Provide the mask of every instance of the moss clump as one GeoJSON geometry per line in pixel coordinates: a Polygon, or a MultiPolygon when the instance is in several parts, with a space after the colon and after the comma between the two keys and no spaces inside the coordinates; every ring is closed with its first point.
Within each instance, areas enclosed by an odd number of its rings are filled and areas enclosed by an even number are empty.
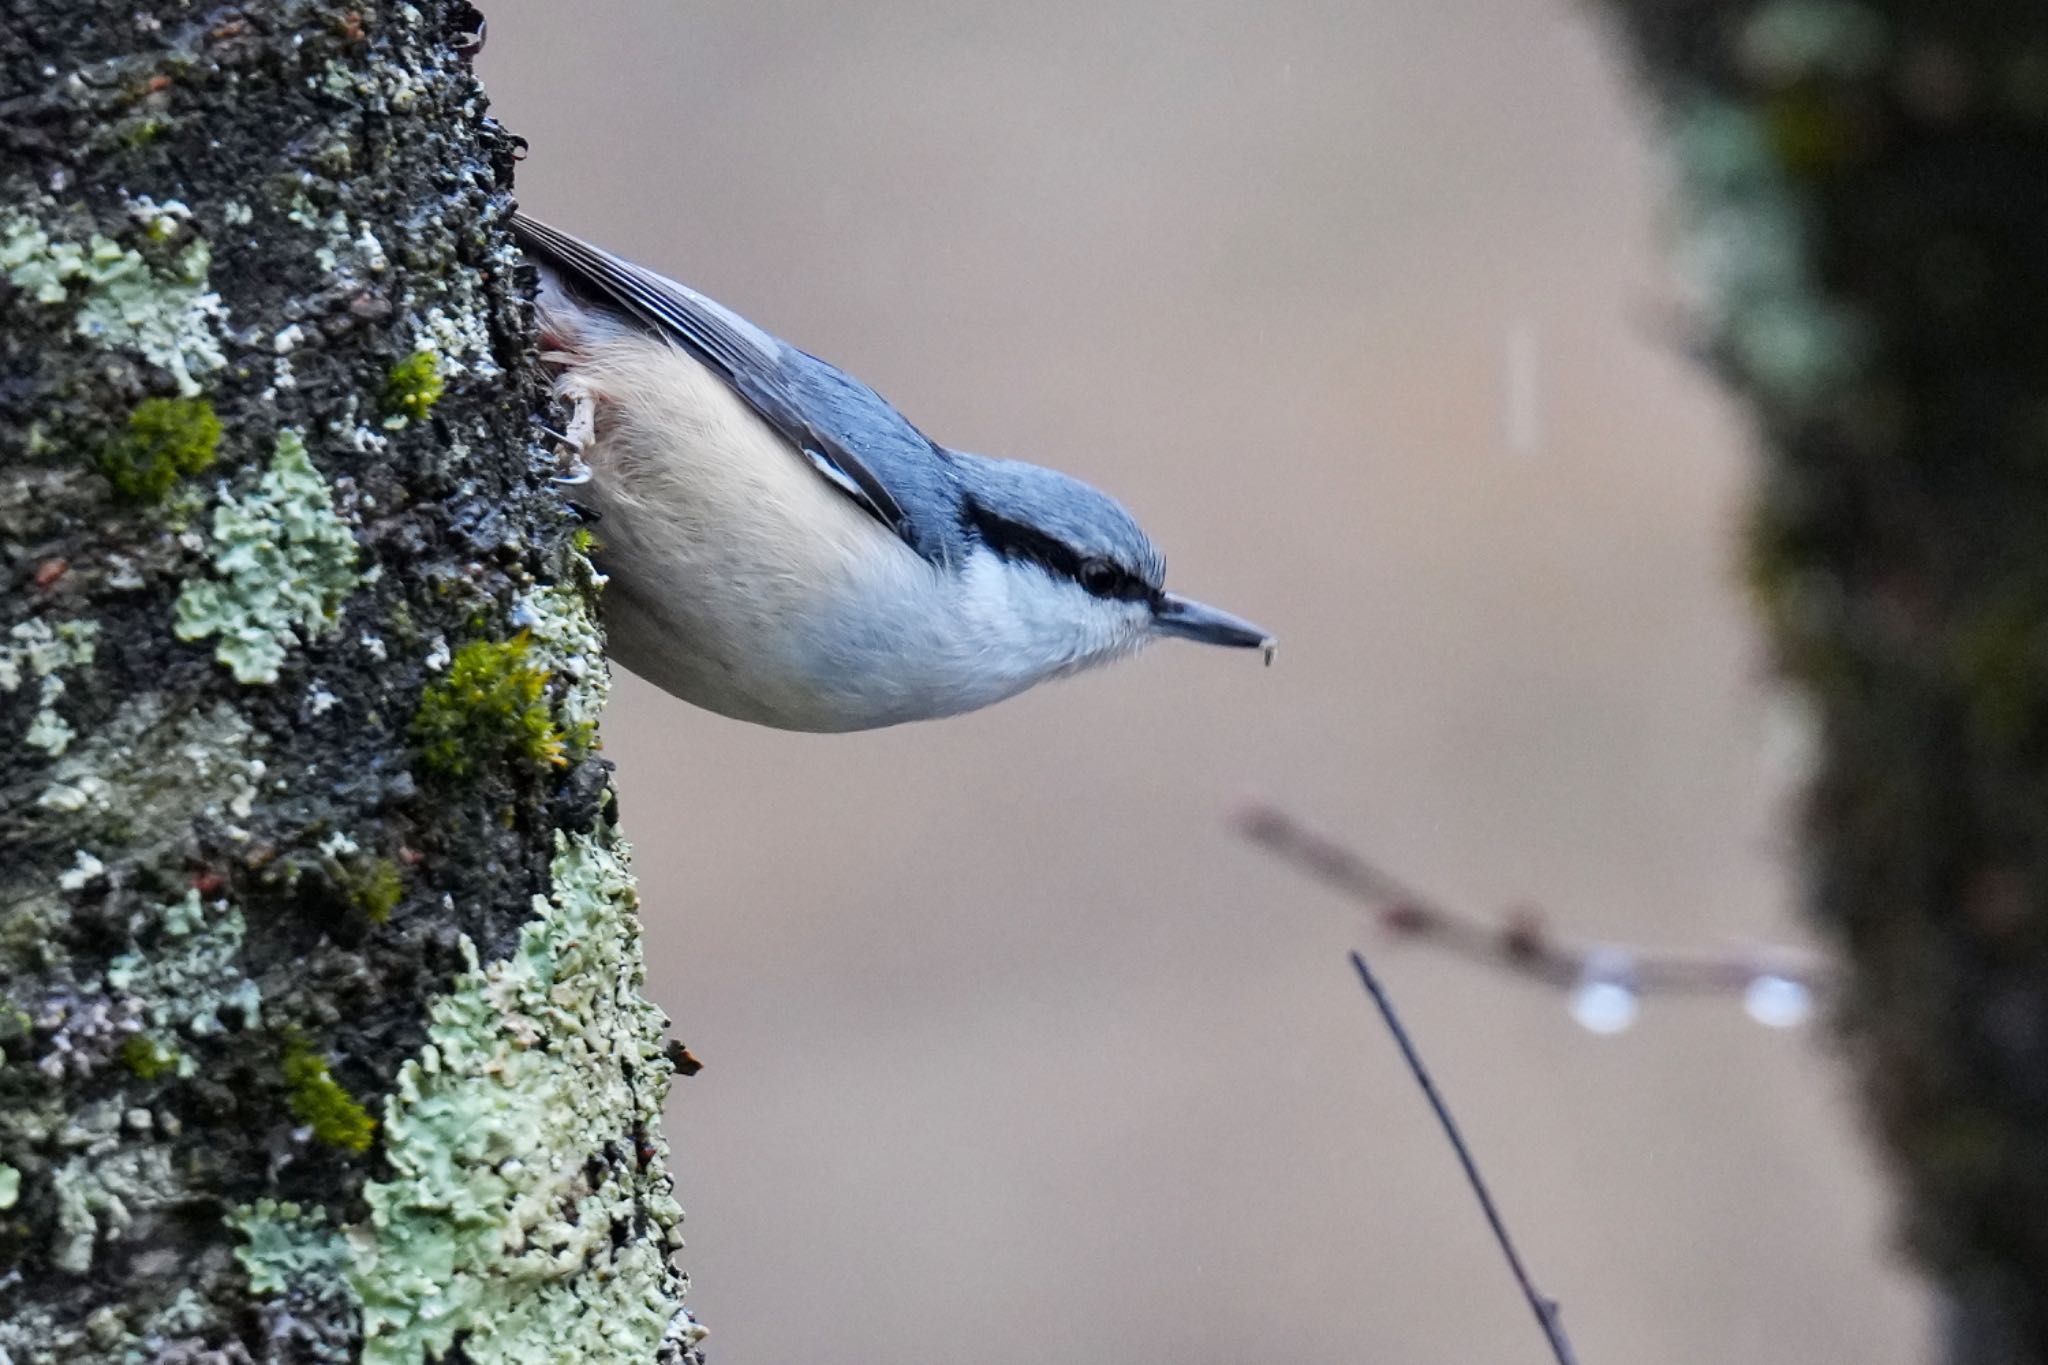
{"type": "Polygon", "coordinates": [[[129,1037],[122,1046],[120,1055],[123,1063],[131,1073],[141,1080],[150,1081],[176,1068],[179,1058],[177,1051],[162,1044],[148,1035],[138,1033],[129,1037]]]}
{"type": "Polygon", "coordinates": [[[347,878],[351,900],[376,924],[386,924],[404,895],[403,878],[396,864],[389,858],[377,858],[360,868],[352,870],[347,878]]]}
{"type": "Polygon", "coordinates": [[[374,1138],[377,1122],[349,1092],[333,1079],[328,1062],[300,1039],[288,1041],[282,1066],[292,1113],[309,1127],[317,1140],[355,1152],[365,1151],[374,1138]]]}
{"type": "Polygon", "coordinates": [[[131,501],[154,503],[161,500],[180,479],[203,470],[215,463],[223,428],[210,402],[203,398],[150,398],[139,404],[130,415],[124,432],[100,452],[99,465],[117,492],[131,501]]]}
{"type": "Polygon", "coordinates": [[[117,135],[123,144],[132,150],[140,150],[156,142],[166,130],[168,124],[155,118],[144,118],[121,128],[117,135]]]}
{"type": "Polygon", "coordinates": [[[429,350],[420,350],[398,363],[389,373],[383,397],[386,411],[393,415],[414,420],[423,419],[443,394],[445,387],[437,355],[429,350]]]}
{"type": "Polygon", "coordinates": [[[1991,604],[1959,625],[1951,657],[1976,738],[2000,750],[2030,748],[2041,739],[2044,705],[2043,678],[2048,675],[2048,653],[2042,648],[2042,624],[2048,617],[2048,603],[2040,592],[2022,590],[1991,604]]]}
{"type": "Polygon", "coordinates": [[[412,726],[425,765],[452,778],[470,775],[481,763],[502,760],[538,767],[562,766],[567,762],[563,733],[553,714],[546,693],[551,671],[535,661],[530,632],[522,631],[507,641],[472,641],[456,651],[445,675],[431,683],[424,692],[412,726]]]}

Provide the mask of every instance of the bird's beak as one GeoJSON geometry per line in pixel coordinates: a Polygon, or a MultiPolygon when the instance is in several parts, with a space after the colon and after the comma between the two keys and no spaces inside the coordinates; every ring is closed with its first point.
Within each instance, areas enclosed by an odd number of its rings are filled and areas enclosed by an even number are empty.
{"type": "Polygon", "coordinates": [[[1162,594],[1154,608],[1153,629],[1160,634],[1176,636],[1208,644],[1240,648],[1256,648],[1264,650],[1269,665],[1276,646],[1274,638],[1260,627],[1221,610],[1170,594],[1162,594]]]}

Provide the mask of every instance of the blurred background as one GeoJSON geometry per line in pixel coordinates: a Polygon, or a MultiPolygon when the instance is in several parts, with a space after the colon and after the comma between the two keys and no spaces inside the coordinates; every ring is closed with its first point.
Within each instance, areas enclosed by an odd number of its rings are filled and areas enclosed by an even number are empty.
{"type": "MultiPolygon", "coordinates": [[[[1060,466],[1123,497],[1170,555],[1172,584],[1276,630],[1279,662],[1177,645],[962,719],[843,738],[776,734],[696,711],[622,675],[605,732],[643,882],[653,993],[706,1068],[676,1087],[671,1117],[697,1307],[715,1361],[863,1365],[1540,1360],[1545,1351],[1438,1132],[1343,958],[1371,940],[1357,912],[1227,834],[1224,813],[1249,791],[1273,798],[1457,906],[1540,902],[1561,932],[1659,946],[1797,942],[1788,809],[1800,748],[1750,630],[1734,567],[1746,437],[1710,382],[1681,354],[1654,144],[1590,12],[1560,0],[1291,0],[1254,6],[1210,0],[704,0],[691,4],[496,0],[482,66],[499,117],[533,144],[519,181],[528,210],[695,286],[866,379],[943,442],[1060,466]]],[[[1735,1004],[1650,1000],[1633,1030],[1598,1038],[1572,1023],[1561,997],[1420,948],[1381,945],[1377,959],[1585,1361],[1904,1362],[1922,1357],[1928,1305],[1893,1256],[1885,1196],[1824,1028],[1767,1032],[1735,1004]]]]}

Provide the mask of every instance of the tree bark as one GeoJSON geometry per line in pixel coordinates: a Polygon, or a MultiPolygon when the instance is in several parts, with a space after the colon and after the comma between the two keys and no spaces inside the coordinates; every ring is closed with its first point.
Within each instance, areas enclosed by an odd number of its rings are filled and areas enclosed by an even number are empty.
{"type": "Polygon", "coordinates": [[[598,582],[534,439],[544,395],[532,363],[527,285],[505,231],[515,142],[493,124],[461,51],[479,21],[463,0],[293,0],[208,7],[176,0],[5,0],[0,10],[0,878],[0,1362],[579,1362],[695,1359],[659,1114],[670,1076],[660,1013],[643,1000],[635,901],[594,731],[607,677],[593,613],[598,582]]]}
{"type": "Polygon", "coordinates": [[[1845,954],[1849,978],[1838,1014],[1875,1128],[1900,1180],[1906,1241],[1950,1303],[1945,1349],[1955,1362],[2048,1361],[2048,9],[2035,0],[1609,0],[1664,118],[1687,203],[1681,237],[1712,356],[1755,418],[1766,466],[1752,516],[1748,569],[1781,667],[1812,702],[1820,753],[1804,820],[1811,908],[1845,954]]]}

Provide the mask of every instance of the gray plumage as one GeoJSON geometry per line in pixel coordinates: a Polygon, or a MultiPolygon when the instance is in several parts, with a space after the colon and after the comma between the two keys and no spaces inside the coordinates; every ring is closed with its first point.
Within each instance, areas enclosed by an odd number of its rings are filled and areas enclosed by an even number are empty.
{"type": "Polygon", "coordinates": [[[673,692],[727,714],[797,729],[852,729],[972,709],[1048,677],[1131,651],[1152,634],[1176,634],[1213,643],[1270,646],[1256,627],[1164,593],[1164,559],[1118,502],[1072,477],[1037,466],[954,451],[933,442],[869,387],[686,287],[522,215],[514,234],[542,267],[541,322],[560,390],[577,404],[577,444],[587,444],[613,593],[633,602],[613,612],[614,656],[673,692]],[[799,460],[875,530],[861,534],[767,463],[799,460]],[[730,534],[733,564],[756,568],[729,583],[710,544],[730,534]],[[702,368],[745,408],[743,417],[691,376],[702,368]],[[696,519],[693,549],[665,540],[664,514],[678,529],[696,519]],[[622,617],[629,637],[642,629],[664,638],[620,641],[622,617]],[[713,521],[707,509],[729,496],[728,513],[713,521]],[[810,577],[828,580],[816,593],[799,584],[810,577]]]}

